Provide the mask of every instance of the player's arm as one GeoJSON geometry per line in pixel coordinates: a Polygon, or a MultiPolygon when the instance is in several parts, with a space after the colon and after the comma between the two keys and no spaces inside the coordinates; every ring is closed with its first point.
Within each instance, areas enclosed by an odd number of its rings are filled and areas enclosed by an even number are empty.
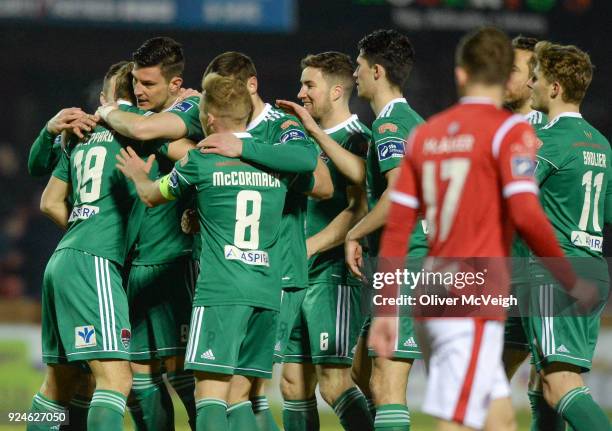
{"type": "Polygon", "coordinates": [[[308,258],[314,254],[320,253],[335,247],[343,243],[350,228],[367,213],[367,205],[365,192],[362,186],[352,185],[346,188],[348,206],[342,211],[322,230],[306,240],[308,258]]]}
{"type": "Polygon", "coordinates": [[[63,229],[66,229],[68,222],[70,210],[67,200],[70,190],[70,184],[52,175],[48,183],[43,192],[41,197],[40,206],[41,211],[59,226],[63,229]]]}
{"type": "Polygon", "coordinates": [[[117,162],[116,167],[129,179],[134,183],[138,195],[142,202],[151,207],[166,203],[172,200],[163,195],[162,188],[164,185],[164,181],[167,177],[154,181],[151,180],[148,175],[152,166],[155,156],[150,154],[146,162],[141,159],[131,147],[127,147],[127,149],[121,149],[116,158],[117,162]]]}
{"type": "Polygon", "coordinates": [[[316,169],[318,157],[316,150],[312,144],[304,145],[302,141],[297,142],[289,141],[285,144],[271,145],[260,142],[255,139],[246,143],[230,133],[212,134],[197,145],[204,154],[208,153],[221,155],[227,157],[238,158],[259,164],[278,172],[297,173],[311,173],[316,169]]]}
{"type": "Polygon", "coordinates": [[[80,132],[82,128],[86,132],[91,130],[96,124],[96,118],[87,114],[79,108],[74,107],[60,110],[53,118],[52,117],[41,131],[30,149],[28,160],[28,172],[33,176],[42,176],[51,174],[59,161],[61,149],[61,143],[56,138],[64,131],[80,132]]]}
{"type": "Polygon", "coordinates": [[[312,175],[314,182],[312,189],[305,194],[316,199],[323,200],[329,199],[333,196],[334,188],[329,169],[325,163],[319,157],[317,163],[315,170],[312,175]]]}
{"type": "Polygon", "coordinates": [[[343,147],[332,139],[323,131],[305,108],[294,102],[282,100],[276,100],[278,106],[293,113],[300,119],[306,130],[317,142],[321,148],[332,161],[337,168],[348,180],[354,184],[361,184],[365,182],[365,161],[361,158],[343,147]]]}
{"type": "Polygon", "coordinates": [[[171,112],[163,112],[145,116],[130,112],[120,110],[116,105],[105,105],[99,108],[97,112],[108,125],[120,134],[133,139],[145,141],[156,139],[169,139],[176,140],[182,138],[187,135],[187,127],[181,117],[171,112]]]}
{"type": "Polygon", "coordinates": [[[189,150],[195,148],[195,142],[187,138],[183,138],[169,143],[165,147],[165,155],[171,160],[175,162],[183,158],[187,154],[189,150]]]}
{"type": "Polygon", "coordinates": [[[399,175],[400,168],[394,168],[384,173],[387,180],[387,187],[381,197],[371,211],[352,228],[347,234],[345,241],[345,256],[349,267],[352,272],[358,276],[362,275],[360,269],[362,265],[362,251],[360,241],[368,235],[383,227],[389,213],[390,205],[389,194],[392,187],[399,175]]]}

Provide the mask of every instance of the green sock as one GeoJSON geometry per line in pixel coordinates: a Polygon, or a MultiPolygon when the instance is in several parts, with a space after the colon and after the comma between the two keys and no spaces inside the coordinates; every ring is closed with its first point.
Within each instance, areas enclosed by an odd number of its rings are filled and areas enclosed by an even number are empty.
{"type": "Polygon", "coordinates": [[[244,401],[232,405],[227,408],[227,414],[228,426],[230,431],[257,430],[256,422],[251,403],[250,401],[244,401]]]}
{"type": "Polygon", "coordinates": [[[317,406],[317,402],[316,397],[308,400],[285,400],[283,404],[283,423],[285,431],[318,431],[320,427],[317,406]]]}
{"type": "MultiPolygon", "coordinates": [[[[66,408],[57,402],[47,398],[40,393],[37,393],[33,398],[32,405],[30,411],[32,413],[66,413],[66,408]]],[[[47,423],[45,424],[32,421],[27,423],[26,431],[48,431],[54,429],[58,429],[59,425],[59,422],[55,423],[47,423]]]]}
{"type": "Polygon", "coordinates": [[[114,431],[123,429],[124,414],[126,406],[126,397],[122,394],[118,392],[109,390],[103,390],[99,389],[94,392],[89,410],[87,424],[87,431],[103,431],[112,430],[114,431]]]}
{"type": "Polygon", "coordinates": [[[132,396],[133,400],[130,403],[129,408],[137,431],[161,430],[159,431],[174,430],[174,409],[170,395],[160,373],[155,374],[139,373],[133,373],[132,396]]]}
{"type": "Polygon", "coordinates": [[[227,403],[223,400],[212,398],[204,398],[196,401],[197,421],[197,431],[229,431],[226,409],[227,411],[227,403]]]}
{"type": "Polygon", "coordinates": [[[280,431],[276,423],[275,422],[270,409],[268,401],[266,396],[258,396],[251,399],[253,413],[254,413],[258,431],[280,431]]]}
{"type": "Polygon", "coordinates": [[[398,404],[384,404],[377,407],[374,425],[374,430],[395,431],[410,431],[410,415],[408,407],[406,405],[398,404]]]}
{"type": "Polygon", "coordinates": [[[166,374],[168,381],[174,389],[181,400],[186,409],[190,426],[193,431],[195,431],[196,417],[195,394],[195,380],[192,371],[182,371],[178,372],[169,372],[166,374]]]}
{"type": "Polygon", "coordinates": [[[372,398],[370,397],[366,397],[366,401],[367,403],[368,409],[372,418],[374,419],[376,415],[376,407],[374,402],[372,398]]]}
{"type": "Polygon", "coordinates": [[[556,409],[570,425],[574,431],[608,431],[612,430],[610,422],[607,416],[598,404],[592,398],[587,387],[580,387],[572,390],[565,394],[556,406],[556,409]]]}
{"type": "Polygon", "coordinates": [[[69,419],[69,425],[61,426],[59,430],[66,431],[83,431],[87,429],[87,420],[89,407],[91,399],[92,398],[77,394],[72,399],[68,405],[69,419]]]}
{"type": "Polygon", "coordinates": [[[529,390],[528,393],[528,397],[530,402],[532,414],[531,419],[531,424],[530,431],[565,431],[565,421],[562,416],[555,411],[544,399],[542,392],[529,390]]]}
{"type": "Polygon", "coordinates": [[[369,412],[367,402],[360,390],[355,387],[352,387],[343,392],[332,406],[344,429],[350,431],[366,431],[373,430],[373,420],[369,412]]]}

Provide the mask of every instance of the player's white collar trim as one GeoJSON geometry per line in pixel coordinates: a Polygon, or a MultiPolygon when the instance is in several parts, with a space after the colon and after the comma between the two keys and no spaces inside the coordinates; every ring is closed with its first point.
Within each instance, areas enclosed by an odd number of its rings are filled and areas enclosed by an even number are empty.
{"type": "Polygon", "coordinates": [[[325,133],[329,135],[345,127],[352,122],[358,120],[358,116],[356,114],[352,114],[348,119],[342,122],[337,125],[327,129],[323,130],[324,132],[325,133]]]}
{"type": "Polygon", "coordinates": [[[251,138],[252,136],[250,133],[246,132],[234,132],[232,133],[235,137],[240,138],[251,138]]]}
{"type": "Polygon", "coordinates": [[[265,103],[264,108],[260,114],[254,119],[250,122],[246,130],[250,130],[256,127],[261,123],[268,113],[272,108],[272,107],[269,103],[265,103]]]}
{"type": "Polygon", "coordinates": [[[119,105],[133,106],[133,105],[130,101],[122,99],[119,99],[117,102],[118,106],[119,105]]]}
{"type": "Polygon", "coordinates": [[[394,99],[387,103],[379,113],[377,117],[377,119],[381,118],[384,116],[386,116],[391,109],[394,104],[399,103],[408,103],[406,99],[402,97],[394,99]]]}
{"type": "Polygon", "coordinates": [[[554,119],[562,118],[563,117],[578,118],[582,118],[582,116],[580,113],[576,112],[564,112],[560,114],[554,119]]]}
{"type": "Polygon", "coordinates": [[[459,102],[462,104],[488,104],[495,105],[495,103],[492,98],[486,97],[471,97],[467,96],[469,97],[462,97],[459,102]]]}

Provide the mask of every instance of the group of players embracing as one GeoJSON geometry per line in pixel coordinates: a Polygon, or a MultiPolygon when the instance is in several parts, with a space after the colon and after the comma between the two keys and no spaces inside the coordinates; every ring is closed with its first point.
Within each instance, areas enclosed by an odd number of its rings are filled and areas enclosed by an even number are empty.
{"type": "MultiPolygon", "coordinates": [[[[592,77],[590,58],[577,48],[519,37],[512,41],[498,29],[484,28],[466,34],[457,47],[455,75],[460,102],[426,122],[408,104],[402,93],[414,64],[414,49],[406,36],[394,30],[376,30],[359,41],[356,65],[347,54],[332,51],[303,57],[298,98],[303,104],[278,99],[273,106],[259,98],[256,66],[246,54],[228,51],[215,57],[204,71],[200,92],[181,88],[184,59],[180,44],[166,36],[149,39],[133,53],[132,61],[114,64],[106,74],[97,112],[91,116],[78,108],[61,109],[44,127],[31,149],[28,167],[32,176],[52,175],[41,197],[41,210],[67,231],[49,261],[43,280],[42,334],[46,379],[32,402],[32,412],[69,412],[69,424],[29,422],[27,429],[122,430],[126,404],[137,430],[174,430],[174,411],[167,383],[172,386],[187,410],[190,428],[199,431],[278,430],[268,406],[264,384],[272,375],[273,362],[282,363],[283,426],[286,431],[319,430],[316,387],[347,430],[407,431],[411,428],[405,393],[413,360],[425,358],[429,378],[422,411],[439,418],[439,430],[515,430],[508,380],[531,351],[534,367],[531,392],[534,430],[564,430],[566,421],[575,430],[610,430],[610,423],[583,383],[581,373],[590,369],[603,301],[608,291],[607,267],[597,242],[604,224],[612,219],[610,151],[608,141],[582,118],[578,111],[592,77]],[[593,311],[562,318],[551,313],[508,319],[504,332],[504,317],[416,318],[369,305],[363,261],[378,256],[398,261],[427,257],[508,257],[514,229],[520,234],[512,253],[550,257],[512,272],[512,287],[528,285],[536,301],[552,304],[555,292],[567,292],[577,299],[576,309],[593,311]],[[355,86],[358,96],[368,101],[376,118],[369,130],[348,107],[355,86]],[[563,256],[587,257],[593,263],[585,274],[563,256]],[[436,141],[468,139],[471,145],[436,147],[436,141]]],[[[392,297],[394,285],[382,290],[392,297]]]]}

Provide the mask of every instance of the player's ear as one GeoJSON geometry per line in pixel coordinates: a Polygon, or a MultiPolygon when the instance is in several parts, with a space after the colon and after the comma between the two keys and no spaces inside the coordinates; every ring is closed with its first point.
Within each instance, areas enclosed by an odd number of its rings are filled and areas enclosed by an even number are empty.
{"type": "Polygon", "coordinates": [[[258,81],[256,76],[251,76],[247,81],[247,87],[249,91],[249,94],[252,95],[256,94],[258,90],[258,81]]]}
{"type": "Polygon", "coordinates": [[[344,96],[345,88],[341,85],[337,84],[332,87],[331,92],[331,96],[333,101],[336,101],[340,99],[344,96]]]}
{"type": "Polygon", "coordinates": [[[99,95],[100,106],[101,105],[103,105],[107,103],[107,101],[106,99],[103,91],[101,91],[99,95]]]}
{"type": "Polygon", "coordinates": [[[372,68],[374,79],[377,80],[385,76],[386,74],[385,68],[378,64],[374,64],[372,68]]]}
{"type": "Polygon", "coordinates": [[[176,76],[172,78],[171,79],[169,83],[169,89],[171,93],[178,93],[182,85],[183,81],[184,80],[180,77],[176,76]]]}
{"type": "Polygon", "coordinates": [[[559,82],[556,81],[551,84],[549,93],[551,99],[556,99],[557,97],[561,97],[563,90],[559,82]]]}
{"type": "Polygon", "coordinates": [[[463,68],[459,66],[455,67],[455,77],[457,85],[460,89],[461,88],[466,86],[468,80],[468,76],[466,70],[463,68]]]}

